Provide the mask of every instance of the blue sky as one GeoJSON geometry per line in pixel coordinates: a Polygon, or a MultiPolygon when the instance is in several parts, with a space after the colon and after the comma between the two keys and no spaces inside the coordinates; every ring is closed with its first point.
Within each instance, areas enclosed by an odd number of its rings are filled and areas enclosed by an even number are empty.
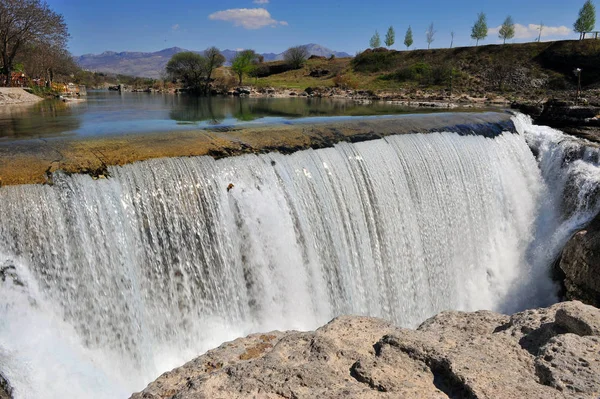
{"type": "MultiPolygon", "coordinates": [[[[437,32],[432,47],[448,47],[450,43],[450,32],[455,31],[455,45],[475,45],[469,34],[478,12],[486,12],[488,19],[488,27],[493,28],[499,26],[507,15],[511,15],[518,25],[516,42],[534,40],[537,36],[537,25],[544,22],[543,40],[571,39],[577,37],[571,29],[584,0],[400,0],[367,1],[363,0],[229,0],[212,1],[202,0],[173,0],[169,1],[137,0],[46,0],[52,9],[64,15],[71,34],[69,48],[74,55],[111,51],[154,51],[176,46],[194,50],[201,50],[213,45],[223,49],[251,48],[261,52],[281,52],[295,44],[317,43],[338,51],[344,51],[353,54],[368,47],[369,40],[376,28],[383,37],[390,24],[396,29],[396,48],[401,48],[405,31],[411,24],[414,34],[416,48],[426,47],[425,31],[432,21],[437,32]]],[[[493,30],[483,44],[500,42],[493,30]]]]}

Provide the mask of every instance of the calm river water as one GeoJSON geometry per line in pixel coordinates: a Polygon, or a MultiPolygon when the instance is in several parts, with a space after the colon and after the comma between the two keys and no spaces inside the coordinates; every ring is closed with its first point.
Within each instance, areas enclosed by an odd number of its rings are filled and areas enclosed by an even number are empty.
{"type": "MultiPolygon", "coordinates": [[[[387,115],[419,112],[416,109],[381,103],[361,104],[351,100],[310,98],[250,98],[228,97],[198,98],[183,95],[135,93],[120,93],[104,91],[91,91],[86,101],[67,103],[56,100],[49,100],[33,105],[25,105],[0,107],[0,141],[65,136],[84,136],[138,133],[196,129],[214,126],[229,126],[239,124],[292,123],[295,119],[311,117],[387,115]]],[[[422,112],[432,112],[428,109],[422,112]]]]}

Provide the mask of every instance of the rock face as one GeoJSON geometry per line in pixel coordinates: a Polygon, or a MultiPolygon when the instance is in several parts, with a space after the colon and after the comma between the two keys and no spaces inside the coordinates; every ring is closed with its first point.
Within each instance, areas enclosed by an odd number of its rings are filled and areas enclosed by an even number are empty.
{"type": "Polygon", "coordinates": [[[585,229],[579,232],[573,236],[564,249],[559,266],[564,274],[564,283],[567,299],[576,299],[600,308],[600,215],[585,229]]]}
{"type": "Polygon", "coordinates": [[[253,398],[541,398],[598,398],[600,391],[600,310],[578,302],[566,302],[544,309],[531,310],[509,316],[483,311],[472,313],[444,312],[426,321],[416,330],[400,329],[382,320],[364,317],[340,317],[313,332],[277,332],[253,335],[227,343],[160,377],[143,391],[133,395],[130,399],[253,398]]]}

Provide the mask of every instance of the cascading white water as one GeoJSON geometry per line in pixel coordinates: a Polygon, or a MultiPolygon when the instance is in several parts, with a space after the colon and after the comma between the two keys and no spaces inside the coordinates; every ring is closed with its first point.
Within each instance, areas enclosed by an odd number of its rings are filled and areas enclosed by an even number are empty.
{"type": "Polygon", "coordinates": [[[303,151],[287,156],[276,154],[230,158],[215,161],[208,157],[160,159],[110,169],[111,179],[94,181],[88,176],[55,176],[55,186],[32,185],[0,188],[0,372],[11,382],[16,398],[125,397],[162,373],[227,340],[253,332],[275,329],[313,329],[339,314],[361,314],[383,317],[403,326],[413,326],[443,309],[511,311],[556,300],[547,273],[550,264],[573,230],[592,217],[598,205],[589,204],[563,217],[561,200],[570,175],[580,176],[581,198],[598,187],[598,161],[583,160],[564,165],[559,137],[519,116],[514,121],[521,134],[505,133],[495,138],[441,133],[397,136],[355,144],[342,143],[328,149],[303,151]],[[540,150],[540,170],[525,140],[540,150]]]}

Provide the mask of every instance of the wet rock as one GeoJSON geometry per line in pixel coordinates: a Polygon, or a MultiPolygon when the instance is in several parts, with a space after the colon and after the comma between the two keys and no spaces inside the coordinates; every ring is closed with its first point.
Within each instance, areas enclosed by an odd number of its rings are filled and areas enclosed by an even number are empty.
{"type": "Polygon", "coordinates": [[[574,300],[579,300],[600,308],[600,215],[585,229],[575,234],[569,241],[565,247],[559,264],[559,268],[564,274],[564,286],[566,291],[565,295],[567,299],[574,300]]]}
{"type": "Polygon", "coordinates": [[[252,335],[223,345],[160,377],[142,392],[133,395],[131,399],[196,398],[314,398],[501,398],[597,398],[600,391],[600,337],[588,334],[596,333],[600,317],[600,310],[575,302],[566,302],[544,309],[529,310],[510,316],[484,311],[471,313],[444,312],[426,321],[416,330],[398,328],[385,321],[373,318],[342,316],[313,332],[276,332],[252,335]]]}
{"type": "Polygon", "coordinates": [[[540,113],[539,109],[539,105],[533,106],[522,105],[520,108],[522,112],[526,113],[532,116],[536,124],[557,128],[567,133],[600,143],[600,107],[586,105],[582,105],[571,102],[552,99],[544,104],[540,113]]]}
{"type": "Polygon", "coordinates": [[[12,389],[7,379],[5,379],[3,375],[0,372],[0,399],[12,399],[12,389]]]}

